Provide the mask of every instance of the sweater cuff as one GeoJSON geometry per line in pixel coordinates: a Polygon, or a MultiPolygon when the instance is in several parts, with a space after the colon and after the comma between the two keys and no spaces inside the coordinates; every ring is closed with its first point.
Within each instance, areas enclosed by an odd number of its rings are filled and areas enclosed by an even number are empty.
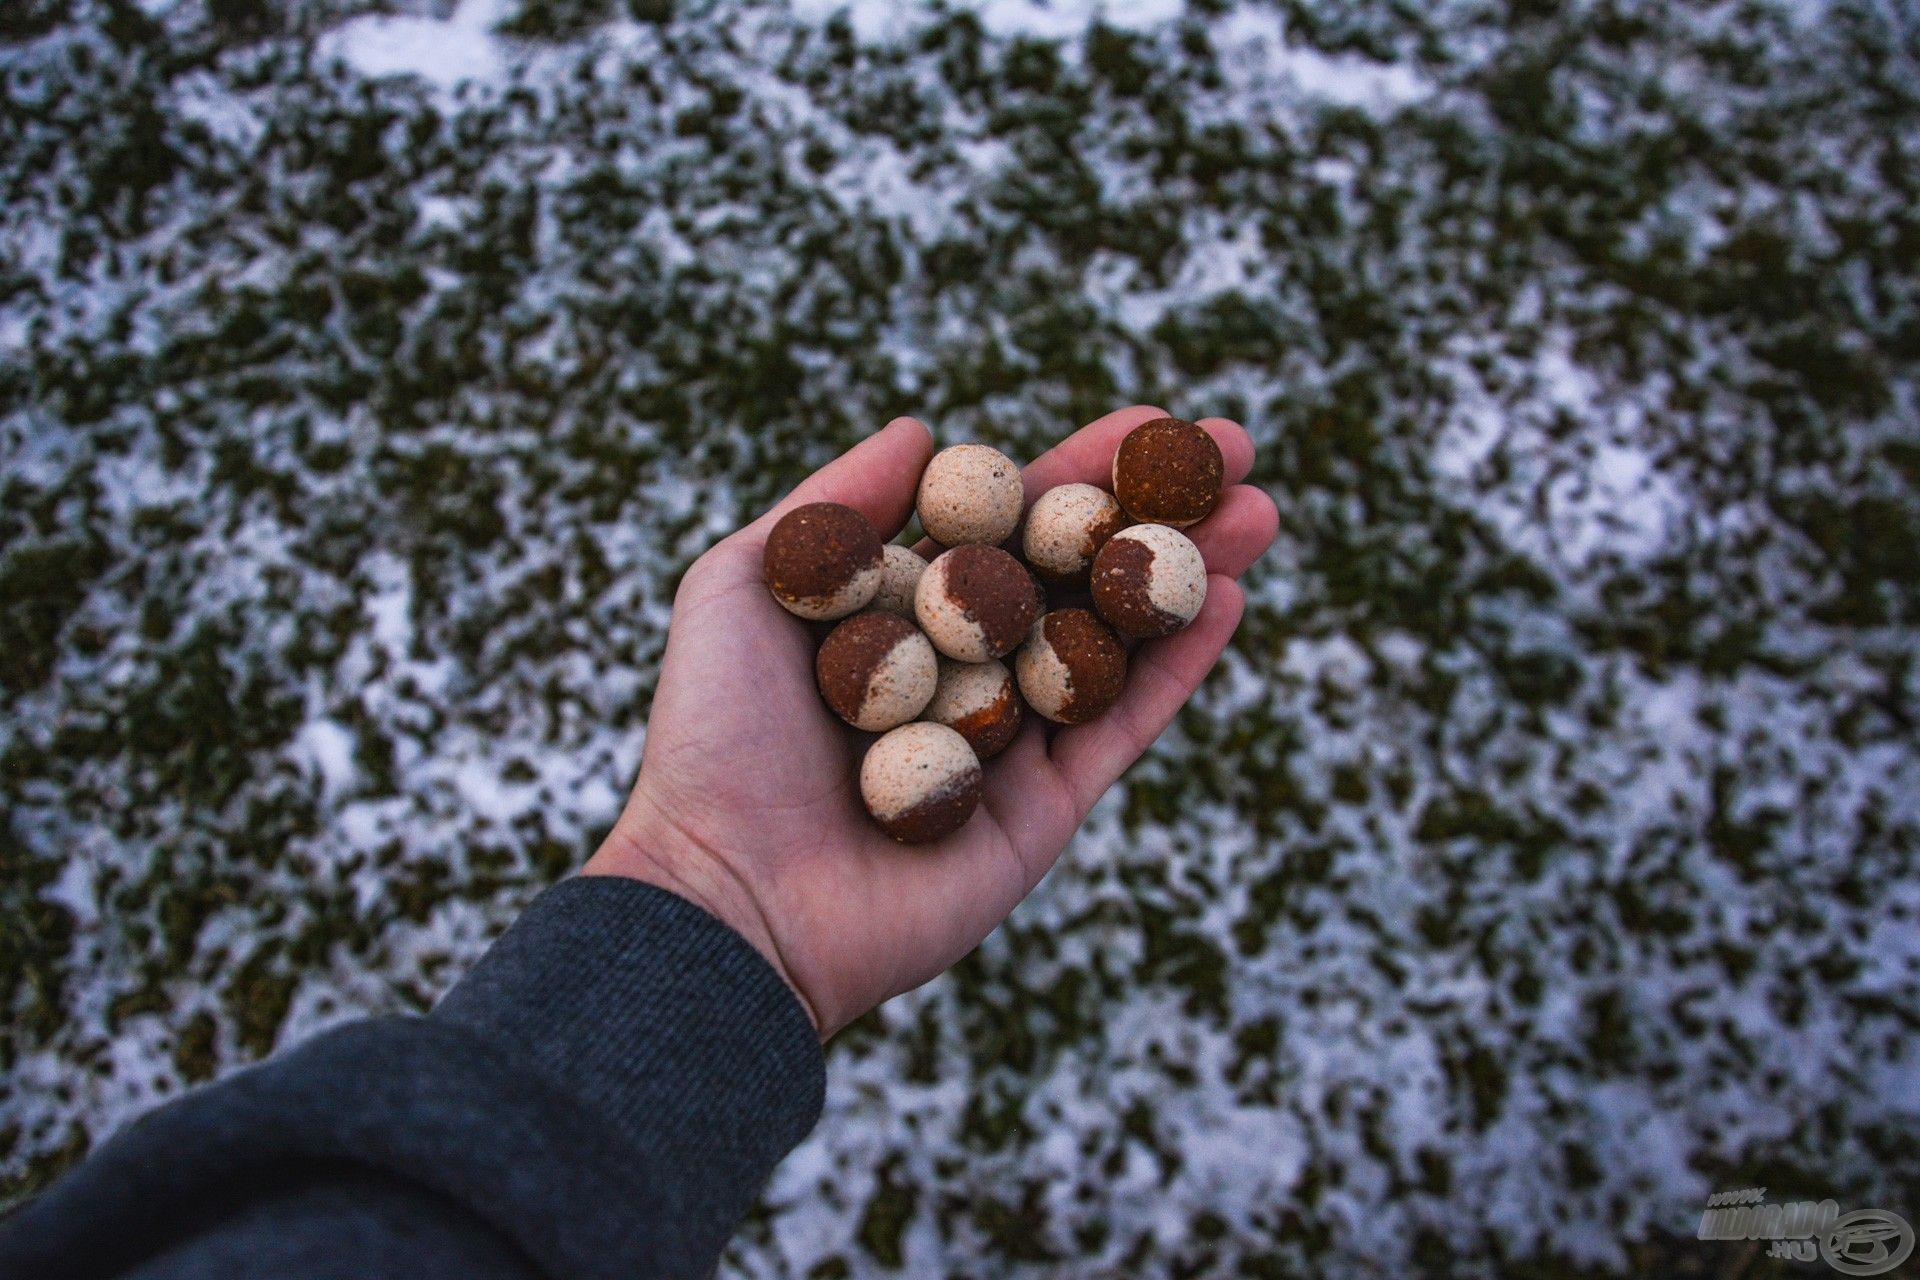
{"type": "Polygon", "coordinates": [[[539,1074],[628,1135],[667,1156],[754,1170],[755,1187],[816,1122],[824,1099],[824,1059],[816,1031],[797,998],[757,950],[714,916],[662,888],[616,876],[580,876],[545,890],[431,1014],[433,1020],[465,1026],[532,1064],[539,1074]]]}

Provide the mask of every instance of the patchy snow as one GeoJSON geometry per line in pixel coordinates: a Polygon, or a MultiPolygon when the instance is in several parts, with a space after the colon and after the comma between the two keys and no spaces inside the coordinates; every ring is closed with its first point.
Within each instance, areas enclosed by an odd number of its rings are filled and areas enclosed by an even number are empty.
{"type": "Polygon", "coordinates": [[[324,718],[315,718],[307,723],[300,732],[298,739],[307,751],[328,794],[336,796],[347,794],[355,774],[352,759],[354,741],[350,732],[338,723],[324,718]]]}
{"type": "Polygon", "coordinates": [[[445,17],[417,14],[369,14],[354,18],[330,32],[322,47],[366,76],[415,76],[449,94],[464,82],[492,82],[502,77],[509,63],[495,29],[511,10],[511,0],[459,0],[445,17]]]}
{"type": "MultiPolygon", "coordinates": [[[[0,1088],[6,1171],[23,1188],[151,1102],[347,1017],[429,1006],[536,890],[578,863],[616,812],[638,761],[674,585],[689,560],[835,452],[900,411],[1027,456],[1114,400],[1241,416],[1282,512],[1281,543],[1250,579],[1247,624],[1199,700],[1095,812],[1044,886],[960,968],[852,1028],[831,1050],[827,1112],[728,1253],[724,1275],[1389,1274],[1582,1260],[1618,1274],[1696,1213],[1706,1174],[1786,1161],[1835,1194],[1894,1195],[1912,1178],[1853,1133],[1912,1148],[1920,837],[1912,546],[1913,271],[1891,259],[1908,203],[1883,178],[1904,112],[1856,62],[1911,63],[1875,20],[1770,27],[1761,13],[1644,12],[1640,43],[1601,40],[1572,9],[1506,31],[1481,6],[1349,7],[984,4],[975,23],[858,3],[849,47],[818,9],[726,0],[655,25],[627,15],[550,44],[491,36],[510,9],[469,0],[446,15],[352,15],[317,40],[248,37],[171,80],[82,21],[0,52],[24,122],[0,229],[0,545],[6,878],[9,1077],[0,1088]]],[[[152,10],[170,41],[211,40],[179,6],[152,10]]]]}
{"type": "Polygon", "coordinates": [[[1281,12],[1278,8],[1245,5],[1233,7],[1216,29],[1223,67],[1249,95],[1283,89],[1303,98],[1355,108],[1388,111],[1412,104],[1434,92],[1434,87],[1414,66],[1398,61],[1381,61],[1350,53],[1331,54],[1290,36],[1281,12]]]}
{"type": "MultiPolygon", "coordinates": [[[[1185,10],[1184,0],[948,0],[943,11],[971,13],[994,35],[1066,38],[1080,35],[1095,21],[1125,29],[1147,29],[1177,19],[1185,10]]],[[[858,36],[865,41],[881,42],[897,38],[921,27],[938,8],[922,4],[899,4],[877,0],[794,0],[794,13],[811,21],[825,21],[844,14],[858,36]]]]}

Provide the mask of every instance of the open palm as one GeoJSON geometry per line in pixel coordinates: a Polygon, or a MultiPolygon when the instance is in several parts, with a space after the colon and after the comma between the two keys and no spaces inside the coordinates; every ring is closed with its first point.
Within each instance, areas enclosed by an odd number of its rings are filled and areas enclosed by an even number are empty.
{"type": "MultiPolygon", "coordinates": [[[[1201,421],[1221,447],[1229,486],[1214,514],[1190,531],[1211,573],[1205,607],[1188,630],[1135,652],[1124,696],[1107,714],[1085,725],[1059,730],[1030,717],[1013,744],[986,765],[982,807],[960,831],[927,846],[903,847],[880,834],[863,811],[855,776],[869,737],[846,729],[823,705],[814,687],[815,630],[776,605],[762,583],[762,549],[774,521],[797,504],[833,500],[861,510],[885,538],[896,536],[911,516],[917,478],[934,449],[925,427],[900,418],[806,480],[772,511],[716,545],[690,568],[679,590],[638,781],[619,823],[584,870],[640,878],[687,897],[736,929],[761,951],[799,995],[824,1038],[878,1003],[936,976],[978,944],[1046,874],[1094,803],[1162,731],[1218,659],[1240,619],[1244,599],[1235,581],[1273,541],[1278,516],[1265,492],[1240,483],[1251,468],[1254,448],[1243,429],[1221,418],[1201,421]]],[[[1108,415],[1065,440],[1023,472],[1028,503],[1048,488],[1075,481],[1104,485],[1120,438],[1163,411],[1138,406],[1108,415]]]]}

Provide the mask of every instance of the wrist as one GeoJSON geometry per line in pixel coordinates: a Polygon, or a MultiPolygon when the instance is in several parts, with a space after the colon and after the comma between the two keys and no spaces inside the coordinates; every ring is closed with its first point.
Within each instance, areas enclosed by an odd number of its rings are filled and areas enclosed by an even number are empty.
{"type": "Polygon", "coordinates": [[[769,920],[741,875],[724,855],[710,848],[675,823],[648,799],[637,792],[616,824],[584,866],[581,874],[618,876],[654,885],[693,904],[738,933],[760,954],[791,991],[817,1032],[824,1038],[823,1022],[782,955],[769,920]]]}

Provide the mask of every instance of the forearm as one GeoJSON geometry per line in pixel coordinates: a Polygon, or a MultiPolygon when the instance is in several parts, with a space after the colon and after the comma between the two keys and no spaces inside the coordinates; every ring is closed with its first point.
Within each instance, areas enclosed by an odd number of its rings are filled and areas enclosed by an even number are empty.
{"type": "MultiPolygon", "coordinates": [[[[427,1019],[382,1019],[341,1029],[140,1119],[0,1231],[0,1274],[231,1276],[233,1243],[249,1234],[316,1243],[319,1258],[362,1252],[343,1275],[425,1277],[500,1273],[577,1277],[705,1275],[767,1174],[817,1118],[824,1077],[815,1029],[785,985],[745,940],[698,909],[658,888],[609,877],[568,881],[543,895],[427,1019]]],[[[266,1269],[285,1274],[290,1254],[266,1269]]]]}

